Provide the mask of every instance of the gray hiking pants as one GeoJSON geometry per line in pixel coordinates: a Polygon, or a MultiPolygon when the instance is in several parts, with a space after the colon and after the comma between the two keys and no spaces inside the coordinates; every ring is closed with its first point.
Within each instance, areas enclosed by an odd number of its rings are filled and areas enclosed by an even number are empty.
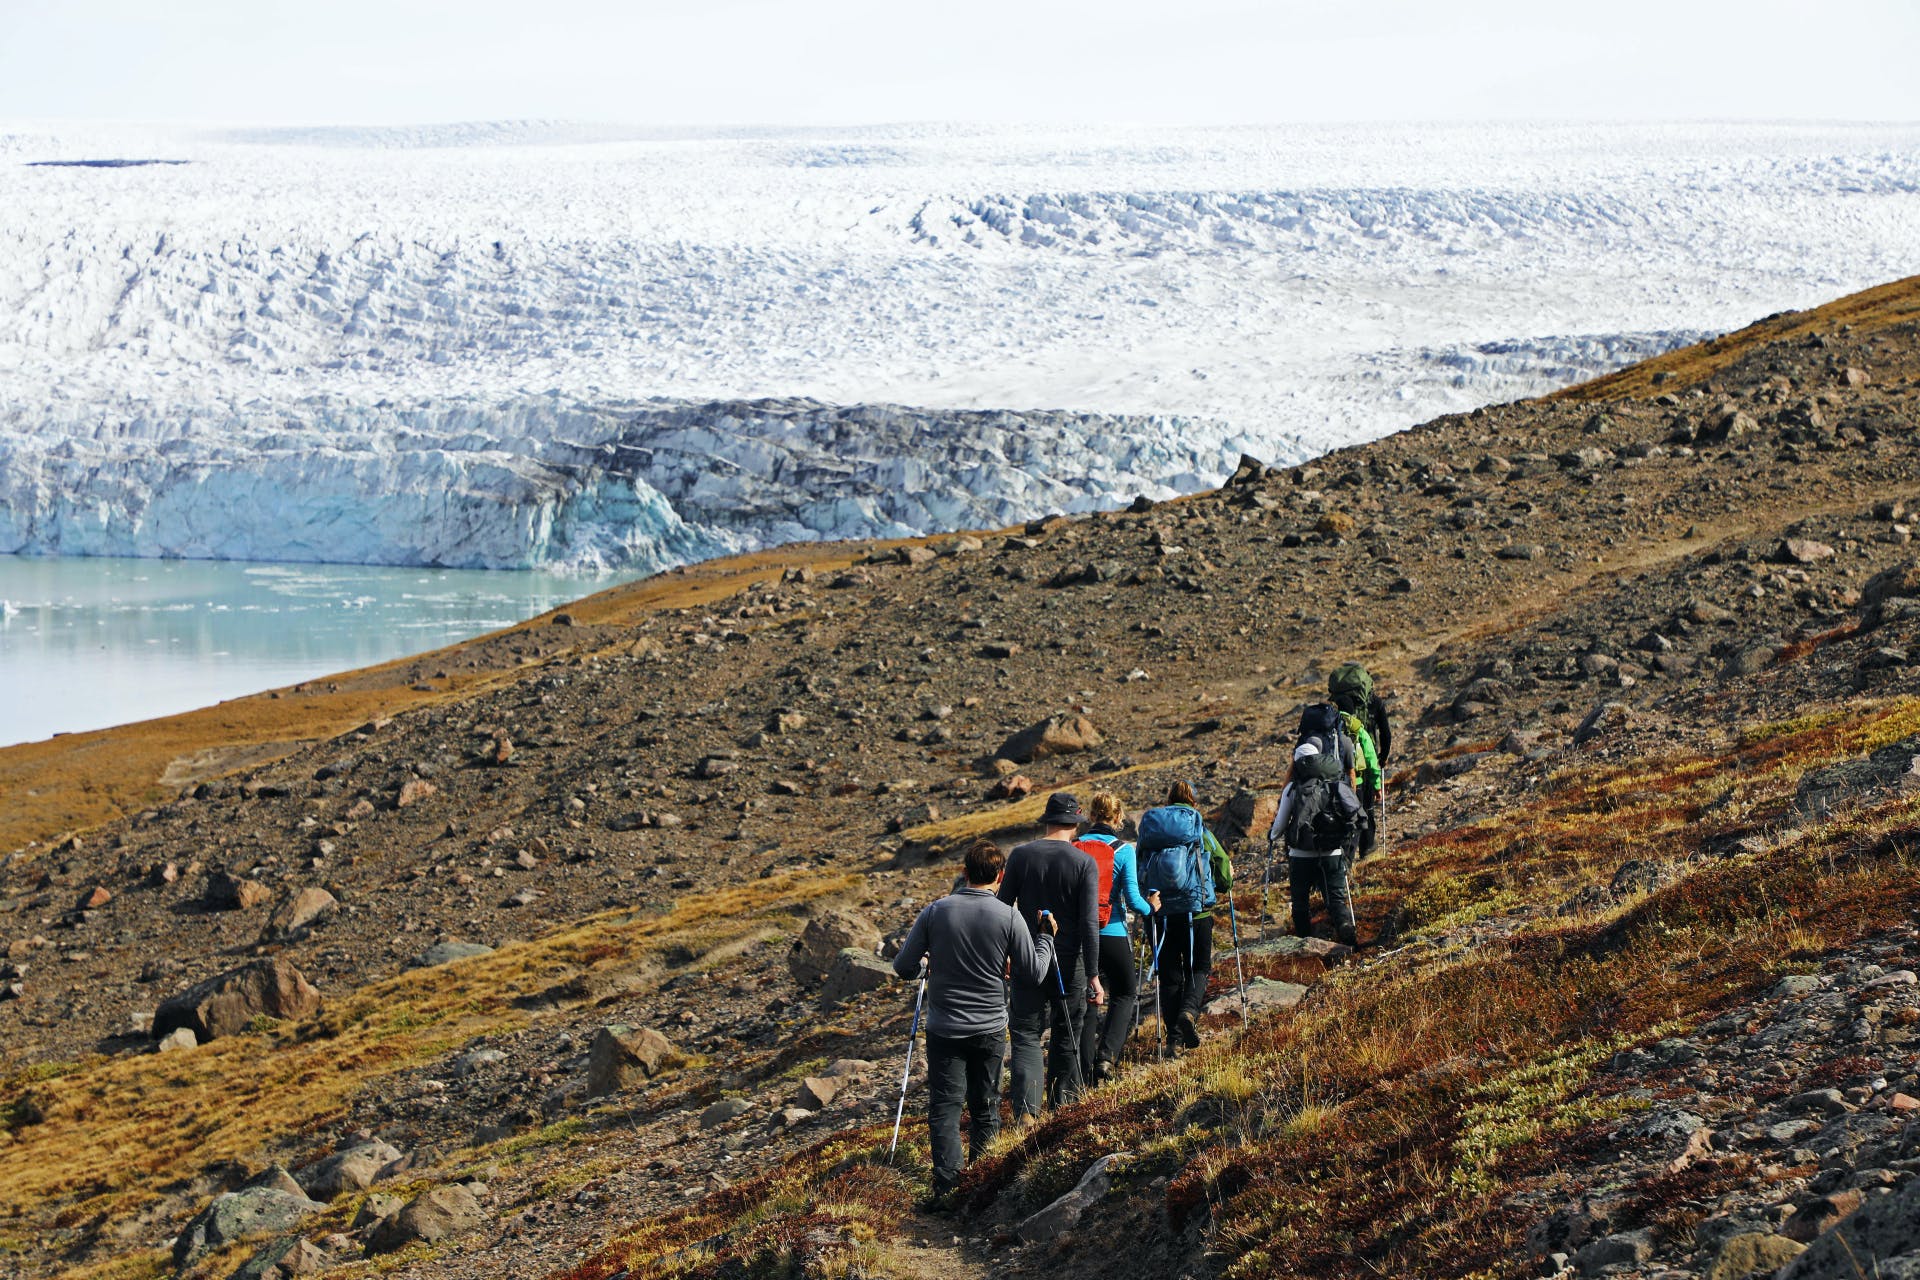
{"type": "Polygon", "coordinates": [[[1065,978],[1065,997],[1056,979],[1057,968],[1051,969],[1042,985],[1014,987],[1010,1015],[1011,1048],[1010,1097],[1015,1118],[1040,1115],[1045,1091],[1061,1102],[1076,1099],[1084,1087],[1082,1073],[1092,1065],[1079,1063],[1078,1038],[1087,1015],[1087,977],[1078,955],[1065,978]],[[1053,1031],[1044,1074],[1044,1084],[1052,1087],[1043,1091],[1041,1040],[1050,1023],[1053,1031]]]}

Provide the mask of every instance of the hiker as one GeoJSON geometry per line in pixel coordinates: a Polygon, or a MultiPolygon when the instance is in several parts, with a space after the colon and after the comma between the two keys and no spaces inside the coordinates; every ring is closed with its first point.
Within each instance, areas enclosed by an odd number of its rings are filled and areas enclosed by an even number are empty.
{"type": "Polygon", "coordinates": [[[1129,1036],[1138,996],[1138,980],[1129,929],[1128,911],[1145,918],[1159,908],[1159,894],[1142,895],[1137,884],[1135,846],[1121,837],[1119,828],[1124,819],[1124,805],[1118,794],[1102,790],[1091,796],[1088,807],[1092,823],[1075,844],[1093,859],[1100,874],[1100,930],[1098,971],[1108,996],[1103,1024],[1087,1017],[1081,1040],[1081,1061],[1091,1062],[1090,1083],[1098,1086],[1108,1078],[1129,1036]]]}
{"type": "Polygon", "coordinates": [[[1038,984],[1049,976],[1055,951],[1051,919],[1036,936],[994,893],[1007,858],[992,841],[981,839],[968,846],[963,856],[966,887],[931,903],[920,912],[892,964],[897,976],[916,978],[923,958],[928,959],[926,1033],[928,1076],[928,1118],[933,1164],[933,1207],[940,1207],[952,1194],[961,1171],[960,1116],[963,1099],[970,1119],[968,1159],[978,1158],[998,1132],[1000,1081],[1007,1023],[1002,981],[1010,968],[1017,987],[1038,984]]]}
{"type": "Polygon", "coordinates": [[[1076,1098],[1085,1085],[1078,1040],[1089,1000],[1096,1006],[1104,1003],[1104,989],[1097,974],[1089,975],[1089,966],[1099,963],[1098,872],[1092,858],[1070,842],[1085,817],[1076,796],[1060,791],[1049,796],[1041,821],[1041,837],[1016,846],[1008,854],[997,898],[1015,907],[1036,938],[1043,927],[1042,913],[1051,913],[1058,925],[1051,973],[1038,980],[1013,982],[1010,1003],[1011,1061],[1010,1097],[1016,1121],[1038,1116],[1042,1108],[1043,1075],[1040,1041],[1051,1022],[1052,1034],[1044,1075],[1046,1093],[1056,1105],[1076,1098]]]}
{"type": "Polygon", "coordinates": [[[1288,779],[1268,835],[1269,846],[1282,839],[1286,845],[1293,928],[1296,935],[1304,937],[1311,933],[1312,892],[1319,888],[1338,942],[1359,949],[1347,873],[1347,852],[1363,813],[1347,772],[1336,755],[1323,751],[1317,743],[1307,740],[1296,747],[1288,779]]]}
{"type": "MultiPolygon", "coordinates": [[[[1341,770],[1358,795],[1378,795],[1383,781],[1383,775],[1370,733],[1360,716],[1341,710],[1338,704],[1318,703],[1303,708],[1298,744],[1312,743],[1320,753],[1331,757],[1337,755],[1341,770]]],[[[1357,857],[1372,850],[1375,836],[1372,809],[1363,803],[1347,853],[1357,857]]]]}
{"type": "Polygon", "coordinates": [[[1372,767],[1360,769],[1355,791],[1367,817],[1354,852],[1357,858],[1372,852],[1377,839],[1376,806],[1382,823],[1385,816],[1383,767],[1390,758],[1392,741],[1390,721],[1371,674],[1360,662],[1350,661],[1337,665],[1328,678],[1328,695],[1342,714],[1361,751],[1364,763],[1372,767]]]}
{"type": "Polygon", "coordinates": [[[1166,805],[1142,815],[1137,843],[1141,882],[1148,891],[1158,891],[1163,905],[1152,918],[1162,1033],[1169,1047],[1197,1048],[1201,1042],[1196,1025],[1205,1003],[1213,951],[1213,906],[1232,885],[1232,868],[1225,851],[1204,822],[1192,787],[1182,780],[1171,786],[1166,805]]]}

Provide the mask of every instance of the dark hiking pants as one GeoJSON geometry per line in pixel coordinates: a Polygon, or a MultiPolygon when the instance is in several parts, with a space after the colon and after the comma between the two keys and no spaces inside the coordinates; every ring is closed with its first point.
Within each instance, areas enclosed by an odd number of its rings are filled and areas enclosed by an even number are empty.
{"type": "Polygon", "coordinates": [[[1128,937],[1102,934],[1100,938],[1100,976],[1107,998],[1103,1022],[1090,1015],[1082,1037],[1083,1061],[1090,1064],[1096,1061],[1117,1062],[1129,1036],[1138,993],[1138,982],[1131,942],[1128,937]]]}
{"type": "Polygon", "coordinates": [[[1347,870],[1347,856],[1339,853],[1320,856],[1288,856],[1288,864],[1292,917],[1295,934],[1305,936],[1310,933],[1312,918],[1312,894],[1317,890],[1321,893],[1336,936],[1345,941],[1352,938],[1355,926],[1347,870]]]}
{"type": "Polygon", "coordinates": [[[1165,913],[1156,917],[1157,925],[1164,935],[1159,958],[1159,1003],[1163,1034],[1168,1034],[1179,1015],[1184,1012],[1197,1021],[1204,1007],[1212,965],[1213,941],[1211,915],[1190,918],[1184,914],[1165,913]]]}
{"type": "Polygon", "coordinates": [[[962,1166],[960,1119],[963,1102],[969,1117],[968,1159],[979,1157],[999,1131],[999,1099],[1005,1034],[998,1031],[963,1037],[948,1037],[927,1033],[928,1115],[932,1154],[934,1193],[948,1192],[956,1185],[962,1166]]]}
{"type": "Polygon", "coordinates": [[[1015,1118],[1040,1115],[1043,1104],[1043,1091],[1062,1101],[1079,1097],[1083,1083],[1080,1073],[1087,1068],[1079,1062],[1077,1038],[1087,1015],[1087,977],[1078,955],[1064,980],[1066,993],[1063,998],[1054,968],[1040,986],[1017,986],[1012,993],[1010,1023],[1012,1047],[1010,1093],[1015,1118]],[[1043,1077],[1041,1041],[1049,1026],[1053,1029],[1043,1077]]]}

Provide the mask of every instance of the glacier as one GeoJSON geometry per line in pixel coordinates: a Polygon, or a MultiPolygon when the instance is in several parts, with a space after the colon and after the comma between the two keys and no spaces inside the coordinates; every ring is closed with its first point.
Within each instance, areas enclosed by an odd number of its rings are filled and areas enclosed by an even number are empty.
{"type": "Polygon", "coordinates": [[[906,535],[1168,496],[1218,482],[1242,452],[1289,462],[1451,411],[1542,392],[1778,311],[1920,270],[1920,126],[1771,125],[677,130],[493,121],[374,130],[0,125],[0,552],[642,571],[796,538],[906,535]],[[41,161],[146,158],[186,162],[119,168],[42,166],[41,161]]]}

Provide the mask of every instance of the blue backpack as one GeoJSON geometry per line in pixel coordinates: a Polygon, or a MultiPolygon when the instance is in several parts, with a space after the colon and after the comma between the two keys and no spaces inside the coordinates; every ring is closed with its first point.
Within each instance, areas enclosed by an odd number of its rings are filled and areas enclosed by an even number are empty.
{"type": "Polygon", "coordinates": [[[1159,892],[1163,912],[1194,913],[1210,908],[1217,901],[1205,847],[1205,827],[1199,811],[1186,805],[1172,805],[1148,810],[1140,820],[1136,845],[1141,871],[1142,892],[1159,892]]]}

